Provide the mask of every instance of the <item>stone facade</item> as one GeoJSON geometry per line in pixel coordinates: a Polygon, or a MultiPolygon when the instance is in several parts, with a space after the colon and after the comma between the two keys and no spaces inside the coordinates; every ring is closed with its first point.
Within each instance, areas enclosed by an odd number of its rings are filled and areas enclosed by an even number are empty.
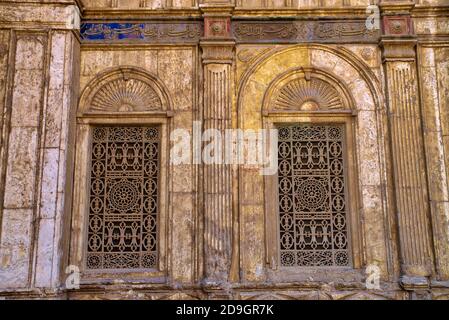
{"type": "Polygon", "coordinates": [[[105,0],[16,1],[0,0],[0,298],[126,299],[449,299],[449,95],[449,2],[445,0],[384,1],[352,0],[105,0]],[[340,268],[322,266],[285,268],[279,260],[279,216],[278,181],[276,176],[260,176],[259,168],[251,165],[193,163],[177,165],[171,161],[171,133],[178,128],[193,134],[200,129],[216,129],[223,134],[230,129],[257,130],[295,124],[337,124],[345,128],[345,152],[347,223],[350,236],[350,267],[340,268]],[[160,130],[157,268],[150,270],[93,271],[86,268],[86,241],[89,200],[92,128],[100,126],[158,126],[160,130]],[[307,100],[287,88],[290,81],[309,84],[307,100]],[[366,287],[373,268],[379,271],[380,288],[366,287]],[[68,286],[67,278],[79,274],[79,289],[68,286]]]}

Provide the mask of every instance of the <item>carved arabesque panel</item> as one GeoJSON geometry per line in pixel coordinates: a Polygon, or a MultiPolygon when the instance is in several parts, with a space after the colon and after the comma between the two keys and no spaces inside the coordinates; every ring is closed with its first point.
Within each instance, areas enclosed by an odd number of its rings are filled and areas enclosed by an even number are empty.
{"type": "Polygon", "coordinates": [[[350,265],[347,212],[348,214],[345,154],[345,132],[344,125],[328,125],[322,124],[316,125],[302,125],[285,126],[279,127],[279,162],[278,187],[279,191],[280,257],[280,264],[284,267],[330,267],[334,266],[345,267],[350,265]]]}
{"type": "Polygon", "coordinates": [[[160,136],[159,127],[95,127],[93,131],[89,199],[88,231],[86,249],[86,269],[91,270],[132,269],[152,269],[157,267],[158,252],[157,247],[157,223],[159,211],[158,207],[160,136]]]}

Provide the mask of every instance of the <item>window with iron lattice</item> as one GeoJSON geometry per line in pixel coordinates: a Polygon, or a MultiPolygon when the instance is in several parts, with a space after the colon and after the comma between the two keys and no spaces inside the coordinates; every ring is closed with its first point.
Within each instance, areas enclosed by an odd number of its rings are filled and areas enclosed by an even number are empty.
{"type": "Polygon", "coordinates": [[[279,163],[278,183],[279,195],[279,219],[280,263],[282,267],[345,267],[350,266],[351,262],[349,251],[347,188],[346,179],[345,148],[345,130],[344,125],[334,124],[300,124],[279,127],[278,159],[279,163]]]}
{"type": "Polygon", "coordinates": [[[153,269],[157,267],[158,196],[160,155],[160,132],[158,127],[94,127],[92,141],[89,199],[90,203],[88,216],[86,266],[88,270],[132,269],[153,269]]]}

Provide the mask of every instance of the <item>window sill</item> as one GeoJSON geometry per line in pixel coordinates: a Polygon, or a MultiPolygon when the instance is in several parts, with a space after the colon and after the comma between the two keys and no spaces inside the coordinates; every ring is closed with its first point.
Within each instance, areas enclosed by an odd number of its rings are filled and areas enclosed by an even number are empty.
{"type": "Polygon", "coordinates": [[[267,273],[268,280],[271,282],[278,283],[305,282],[330,282],[353,283],[357,283],[364,282],[366,276],[363,270],[358,269],[354,269],[350,267],[322,267],[316,268],[312,267],[298,268],[288,268],[282,267],[276,270],[268,270],[267,273]]]}

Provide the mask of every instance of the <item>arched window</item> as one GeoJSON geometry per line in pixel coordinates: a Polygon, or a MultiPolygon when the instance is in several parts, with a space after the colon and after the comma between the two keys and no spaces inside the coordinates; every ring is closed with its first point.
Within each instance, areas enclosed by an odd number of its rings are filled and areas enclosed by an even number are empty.
{"type": "Polygon", "coordinates": [[[82,95],[77,116],[77,144],[75,176],[74,211],[73,229],[81,231],[73,236],[75,249],[71,258],[72,264],[82,266],[83,274],[98,274],[122,271],[126,271],[129,275],[141,273],[163,274],[166,265],[164,252],[166,244],[165,219],[165,203],[163,199],[165,192],[165,154],[171,104],[164,85],[154,76],[141,69],[130,67],[123,67],[109,70],[95,78],[86,88],[82,95]]]}
{"type": "Polygon", "coordinates": [[[103,269],[152,269],[157,267],[158,252],[157,248],[158,232],[158,219],[160,151],[160,129],[156,126],[135,126],[131,127],[117,126],[95,126],[93,130],[91,147],[89,195],[89,205],[87,227],[86,254],[86,269],[90,270],[103,269]]]}
{"type": "Polygon", "coordinates": [[[356,195],[352,194],[348,179],[354,180],[355,171],[350,170],[353,161],[351,151],[353,113],[351,109],[352,102],[341,82],[327,74],[315,69],[300,68],[286,72],[275,79],[265,93],[264,112],[266,126],[278,129],[278,171],[277,176],[268,180],[267,188],[276,190],[276,196],[268,199],[268,209],[276,213],[275,217],[270,214],[267,226],[268,234],[277,242],[277,246],[270,246],[268,252],[274,265],[282,268],[315,267],[353,267],[353,260],[351,250],[351,214],[355,207],[354,200],[356,195]]]}
{"type": "Polygon", "coordinates": [[[351,264],[349,250],[347,212],[348,208],[347,201],[346,186],[345,127],[340,124],[295,124],[279,126],[278,165],[279,221],[280,265],[284,267],[348,266],[351,264]]]}

